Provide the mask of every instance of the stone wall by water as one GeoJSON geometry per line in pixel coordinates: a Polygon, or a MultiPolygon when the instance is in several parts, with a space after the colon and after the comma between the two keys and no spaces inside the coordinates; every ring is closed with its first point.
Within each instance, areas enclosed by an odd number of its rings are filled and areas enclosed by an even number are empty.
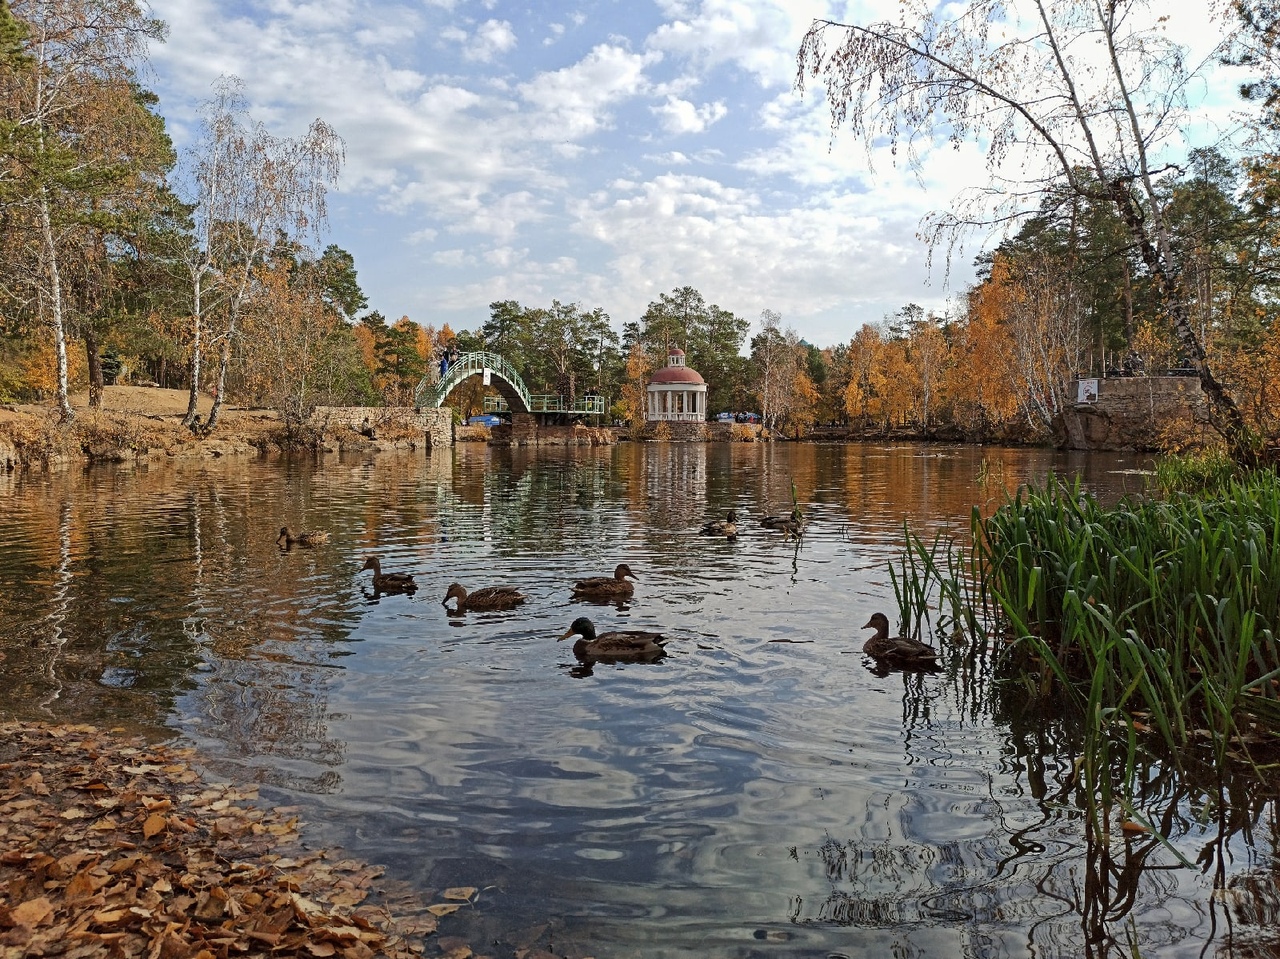
{"type": "Polygon", "coordinates": [[[767,439],[763,426],[757,424],[747,424],[712,422],[667,422],[647,423],[639,438],[643,441],[665,440],[673,442],[752,442],[767,439]]]}
{"type": "MultiPolygon", "coordinates": [[[[540,424],[535,416],[528,414],[513,414],[511,423],[493,427],[462,425],[454,427],[450,408],[418,409],[410,407],[318,407],[307,423],[325,434],[340,428],[359,433],[367,426],[375,435],[415,429],[425,432],[431,447],[447,446],[455,442],[487,442],[496,445],[529,446],[598,446],[616,444],[626,430],[605,426],[540,424]]],[[[748,442],[766,439],[763,427],[756,424],[667,422],[647,425],[640,440],[662,439],[675,442],[735,441],[748,442]]]]}
{"type": "Polygon", "coordinates": [[[505,424],[492,428],[490,441],[496,445],[529,446],[591,446],[614,445],[618,440],[617,430],[607,427],[594,427],[581,424],[563,425],[553,425],[539,424],[534,416],[527,414],[514,414],[512,424],[505,424]]]}
{"type": "Polygon", "coordinates": [[[1056,424],[1059,444],[1067,449],[1090,450],[1123,450],[1146,451],[1160,449],[1162,432],[1177,424],[1183,429],[1207,419],[1207,406],[1197,378],[1192,376],[1137,376],[1104,378],[1071,382],[1068,396],[1076,399],[1082,396],[1081,383],[1085,383],[1085,402],[1076,402],[1063,409],[1056,424]],[[1096,384],[1096,392],[1087,388],[1096,384]]]}
{"type": "Polygon", "coordinates": [[[430,447],[449,447],[453,441],[452,411],[446,408],[385,407],[317,407],[308,419],[308,425],[326,434],[337,428],[344,428],[359,433],[368,428],[376,437],[380,430],[384,433],[406,430],[421,430],[430,447]]]}

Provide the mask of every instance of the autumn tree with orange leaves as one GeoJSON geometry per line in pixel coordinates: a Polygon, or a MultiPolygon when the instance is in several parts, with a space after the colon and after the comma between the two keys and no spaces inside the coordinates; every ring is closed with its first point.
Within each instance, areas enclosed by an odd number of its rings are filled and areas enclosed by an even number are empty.
{"type": "MultiPolygon", "coordinates": [[[[1083,4],[1070,0],[966,0],[939,10],[927,3],[903,2],[884,21],[844,23],[815,19],[797,51],[797,86],[816,79],[824,88],[834,127],[847,126],[870,152],[888,142],[894,153],[916,167],[922,164],[921,144],[930,145],[939,137],[977,143],[985,150],[991,181],[963,193],[952,205],[926,218],[922,228],[933,243],[949,253],[962,236],[1006,224],[1032,213],[1057,190],[1087,204],[1108,204],[1124,226],[1128,242],[1165,311],[1172,332],[1197,373],[1217,427],[1234,457],[1244,463],[1256,456],[1255,443],[1234,398],[1214,368],[1182,283],[1163,174],[1174,139],[1187,129],[1188,94],[1215,60],[1194,61],[1167,33],[1161,8],[1154,5],[1083,4]]],[[[1053,407],[1052,397],[1037,382],[1036,414],[1053,407]]],[[[1042,280],[1026,305],[1037,309],[1051,293],[1042,280]]],[[[1037,381],[1057,357],[1035,357],[1037,381]]]]}
{"type": "Polygon", "coordinates": [[[325,299],[323,287],[291,257],[277,257],[258,271],[256,292],[245,311],[242,381],[237,384],[239,392],[256,405],[267,405],[280,413],[287,427],[297,427],[316,405],[349,405],[366,401],[370,388],[368,372],[362,362],[361,348],[353,329],[325,299]]]}

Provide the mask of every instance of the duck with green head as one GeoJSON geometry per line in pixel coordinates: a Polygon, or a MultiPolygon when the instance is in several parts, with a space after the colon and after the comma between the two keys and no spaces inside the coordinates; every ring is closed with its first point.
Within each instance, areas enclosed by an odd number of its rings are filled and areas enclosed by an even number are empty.
{"type": "Polygon", "coordinates": [[[563,640],[575,635],[581,637],[574,643],[573,650],[575,658],[582,662],[654,662],[666,656],[665,645],[669,640],[660,632],[638,630],[610,631],[598,634],[592,621],[586,617],[578,617],[558,640],[563,640]]]}

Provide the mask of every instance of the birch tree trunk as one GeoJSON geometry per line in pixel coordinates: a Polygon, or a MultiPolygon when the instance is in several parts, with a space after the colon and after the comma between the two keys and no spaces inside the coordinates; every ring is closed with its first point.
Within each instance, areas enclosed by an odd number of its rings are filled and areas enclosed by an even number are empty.
{"type": "Polygon", "coordinates": [[[193,277],[193,303],[191,356],[188,364],[189,374],[189,394],[188,407],[181,424],[189,429],[194,426],[198,412],[199,391],[201,378],[202,322],[203,309],[202,302],[202,279],[197,272],[193,277]]]}
{"type": "Polygon", "coordinates": [[[40,219],[44,265],[47,274],[50,321],[54,334],[56,361],[56,400],[62,421],[67,422],[75,418],[69,399],[68,376],[68,361],[64,317],[64,302],[57,250],[49,208],[47,192],[42,187],[40,201],[40,219]]]}

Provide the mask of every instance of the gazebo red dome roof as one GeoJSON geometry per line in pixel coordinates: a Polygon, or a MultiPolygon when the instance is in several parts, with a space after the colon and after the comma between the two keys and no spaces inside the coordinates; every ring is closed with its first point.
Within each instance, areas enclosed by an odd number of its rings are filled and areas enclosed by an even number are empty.
{"type": "Polygon", "coordinates": [[[702,376],[693,369],[682,366],[668,366],[656,371],[651,378],[651,384],[688,384],[692,385],[705,384],[702,376]]]}

